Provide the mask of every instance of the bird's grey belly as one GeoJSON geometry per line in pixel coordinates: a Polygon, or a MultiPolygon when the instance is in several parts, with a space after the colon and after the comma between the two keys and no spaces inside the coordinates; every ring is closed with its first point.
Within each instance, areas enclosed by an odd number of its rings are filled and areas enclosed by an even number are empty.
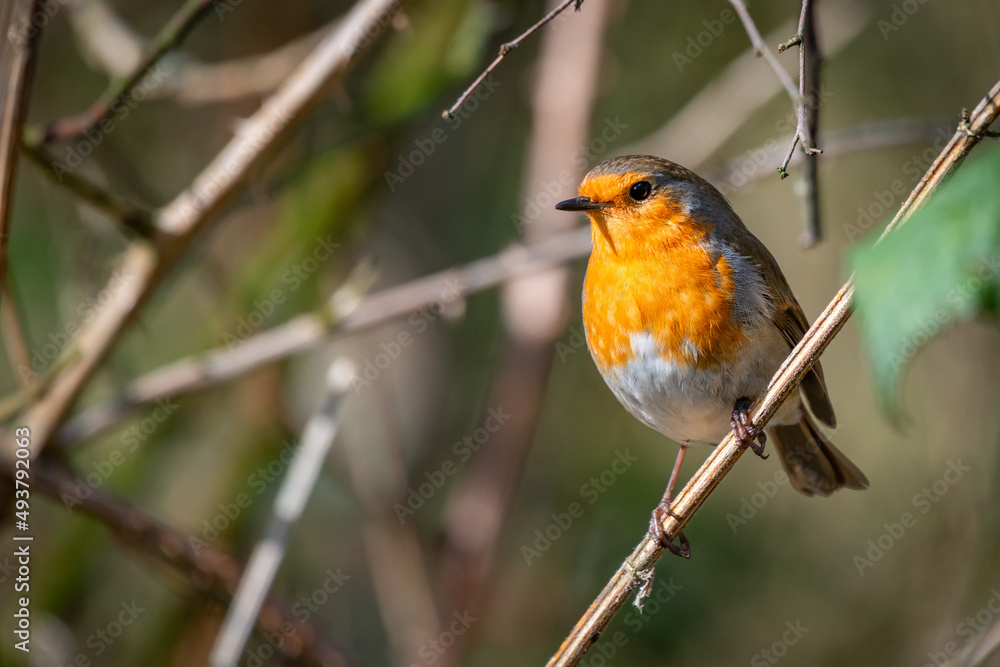
{"type": "MultiPolygon", "coordinates": [[[[780,346],[758,336],[753,336],[747,349],[736,355],[736,360],[724,367],[698,368],[682,361],[662,357],[654,340],[647,333],[632,336],[632,356],[630,361],[603,374],[605,380],[620,402],[636,418],[675,441],[682,442],[717,444],[730,430],[730,422],[735,401],[742,397],[753,399],[765,388],[787,353],[787,342],[780,346]]],[[[796,423],[800,417],[800,403],[797,394],[785,403],[773,421],[777,423],[796,423]]]]}

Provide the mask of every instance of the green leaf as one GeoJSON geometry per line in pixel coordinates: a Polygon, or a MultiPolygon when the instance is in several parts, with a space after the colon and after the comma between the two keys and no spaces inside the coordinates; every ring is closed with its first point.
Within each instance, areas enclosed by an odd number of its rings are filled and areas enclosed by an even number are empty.
{"type": "Polygon", "coordinates": [[[895,417],[899,412],[899,382],[904,367],[929,340],[953,324],[983,313],[996,314],[1000,280],[1000,149],[993,148],[988,154],[961,167],[907,223],[876,246],[870,243],[854,251],[851,260],[857,283],[855,302],[866,352],[873,370],[878,394],[888,412],[895,417]]]}

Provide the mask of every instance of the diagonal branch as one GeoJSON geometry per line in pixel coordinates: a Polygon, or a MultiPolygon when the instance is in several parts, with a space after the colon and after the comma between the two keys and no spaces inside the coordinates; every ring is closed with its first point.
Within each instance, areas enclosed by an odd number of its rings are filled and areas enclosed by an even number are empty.
{"type": "Polygon", "coordinates": [[[110,114],[115,103],[132,89],[154,67],[161,57],[186,37],[197,23],[213,5],[213,0],[187,0],[184,4],[151,41],[144,55],[129,75],[113,79],[104,92],[88,109],[77,115],[51,122],[43,128],[28,128],[24,135],[26,144],[34,146],[74,138],[94,128],[110,114]]]}
{"type": "MultiPolygon", "coordinates": [[[[652,581],[649,572],[665,551],[656,540],[647,535],[624,562],[582,617],[549,662],[548,667],[566,667],[577,665],[633,591],[640,585],[652,581]]],[[[850,316],[854,282],[852,277],[841,289],[777,371],[764,394],[756,400],[751,411],[753,423],[757,428],[763,428],[779,407],[797,388],[799,383],[850,316]]],[[[998,82],[958,130],[918,184],[884,232],[883,237],[908,219],[962,161],[968,153],[988,132],[990,124],[1000,115],[1000,82],[998,82]]],[[[676,539],[701,505],[744,453],[731,432],[713,452],[676,498],[663,524],[664,534],[670,540],[676,539]]],[[[649,589],[644,585],[639,592],[640,597],[649,589]]]]}
{"type": "MultiPolygon", "coordinates": [[[[387,25],[392,14],[402,7],[400,0],[360,0],[317,46],[279,90],[266,100],[258,111],[241,125],[236,135],[202,172],[189,187],[156,214],[155,221],[159,231],[154,243],[134,241],[125,253],[116,275],[126,276],[125,285],[113,291],[113,296],[100,313],[68,346],[67,353],[79,355],[79,361],[71,365],[54,380],[48,392],[27,411],[24,421],[31,429],[36,457],[139,308],[143,306],[163,278],[190,246],[197,234],[213,222],[236,195],[254,169],[263,164],[271,149],[280,144],[321,99],[331,86],[340,81],[358,55],[374,42],[373,35],[387,25]]],[[[5,454],[10,455],[10,444],[4,442],[5,454]]]]}

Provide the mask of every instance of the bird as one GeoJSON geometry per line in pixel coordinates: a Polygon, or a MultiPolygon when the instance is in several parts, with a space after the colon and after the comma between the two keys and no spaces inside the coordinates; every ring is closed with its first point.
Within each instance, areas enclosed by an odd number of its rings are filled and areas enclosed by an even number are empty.
{"type": "Polygon", "coordinates": [[[582,313],[587,346],[606,384],[631,416],[681,445],[667,488],[650,521],[650,534],[675,555],[690,557],[690,544],[682,532],[676,544],[667,539],[662,528],[685,453],[690,444],[716,445],[733,429],[740,443],[766,459],[764,444],[771,441],[794,488],[807,496],[826,496],[841,488],[862,490],[870,484],[859,468],[827,439],[817,422],[833,429],[837,422],[820,363],[815,364],[760,434],[749,417],[749,408],[810,325],[773,255],[746,227],[727,199],[710,183],[685,167],[656,156],[631,155],[608,159],[592,169],[580,184],[577,197],[556,203],[556,210],[586,212],[594,241],[583,284],[582,313]]]}

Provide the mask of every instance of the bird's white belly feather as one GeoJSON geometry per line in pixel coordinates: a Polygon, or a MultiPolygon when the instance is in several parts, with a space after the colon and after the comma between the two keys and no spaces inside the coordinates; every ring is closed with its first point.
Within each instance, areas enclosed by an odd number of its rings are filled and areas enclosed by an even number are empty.
{"type": "MultiPolygon", "coordinates": [[[[752,400],[763,390],[787,354],[788,346],[783,340],[770,339],[770,332],[763,331],[749,338],[746,350],[737,355],[733,363],[724,367],[701,369],[677,360],[662,357],[654,339],[648,333],[634,334],[631,338],[632,357],[629,362],[604,373],[604,378],[615,395],[628,411],[639,420],[677,442],[718,444],[730,429],[730,422],[735,401],[743,396],[752,400]]],[[[801,418],[800,401],[796,392],[782,407],[772,421],[780,424],[795,423],[801,418]]],[[[774,330],[775,338],[781,334],[774,330]]]]}

